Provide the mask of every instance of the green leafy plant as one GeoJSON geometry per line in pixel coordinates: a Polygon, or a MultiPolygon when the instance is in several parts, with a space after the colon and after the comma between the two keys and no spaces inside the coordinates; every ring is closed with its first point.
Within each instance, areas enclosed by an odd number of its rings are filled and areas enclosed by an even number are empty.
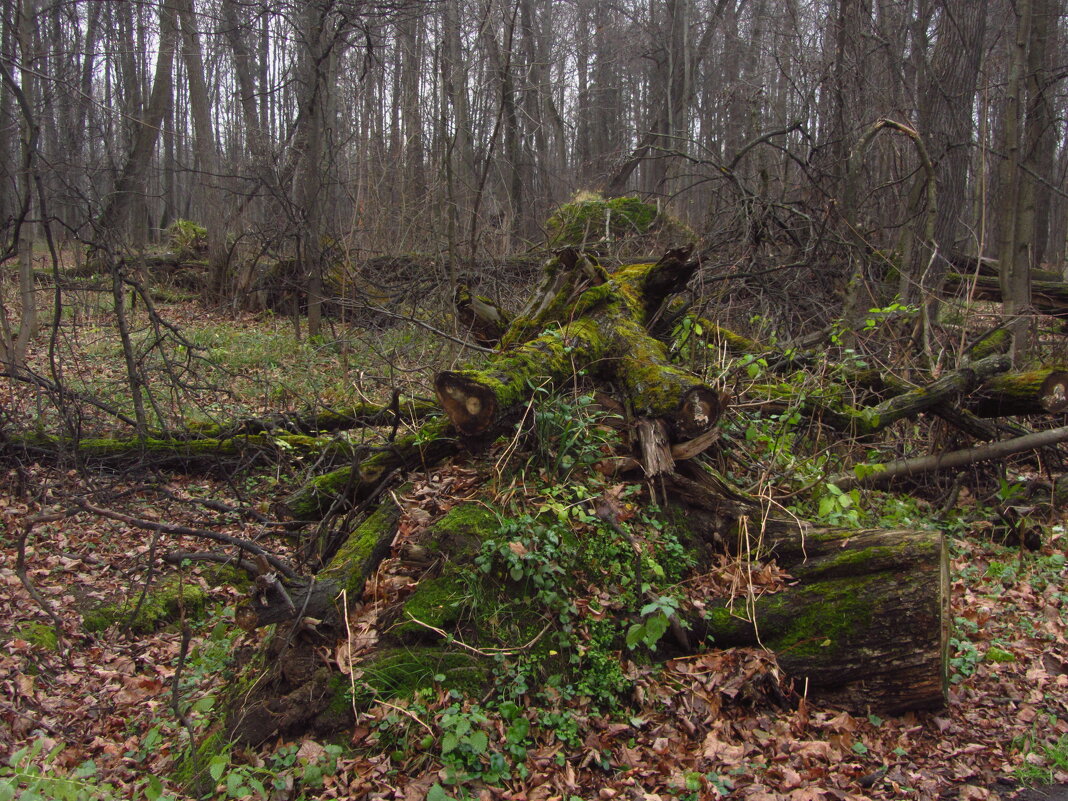
{"type": "Polygon", "coordinates": [[[205,227],[193,221],[185,219],[177,219],[168,227],[166,232],[170,249],[179,256],[186,258],[195,257],[204,252],[207,240],[207,232],[205,227]]]}
{"type": "Polygon", "coordinates": [[[677,613],[679,605],[677,599],[669,596],[659,596],[641,609],[642,620],[634,624],[627,630],[626,643],[629,648],[633,650],[641,644],[650,649],[654,649],[661,638],[669,627],[673,616],[677,613]]]}
{"type": "Polygon", "coordinates": [[[859,490],[844,491],[834,484],[827,483],[823,485],[823,492],[818,500],[817,517],[822,521],[832,525],[858,527],[861,521],[859,508],[860,500],[859,490]]]}
{"type": "MultiPolygon", "coordinates": [[[[88,760],[69,770],[59,766],[56,759],[65,748],[63,744],[47,747],[45,740],[39,738],[30,745],[13,753],[5,766],[0,767],[0,801],[10,801],[17,798],[21,801],[107,801],[129,797],[129,791],[100,780],[95,762],[88,760]]],[[[162,783],[156,776],[148,776],[138,788],[140,795],[150,801],[174,801],[175,796],[164,793],[162,783]]]]}
{"type": "Polygon", "coordinates": [[[1068,735],[1061,735],[1055,742],[1037,742],[1029,738],[1023,749],[1025,760],[1014,772],[1015,777],[1022,783],[1030,785],[1043,784],[1052,784],[1056,779],[1056,774],[1068,772],[1068,735]]]}

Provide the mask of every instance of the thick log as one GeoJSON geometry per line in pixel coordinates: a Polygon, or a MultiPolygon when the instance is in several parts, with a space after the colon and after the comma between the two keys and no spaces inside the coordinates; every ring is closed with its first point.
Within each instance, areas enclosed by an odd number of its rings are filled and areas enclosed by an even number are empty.
{"type": "Polygon", "coordinates": [[[502,351],[481,369],[443,372],[434,379],[438,399],[460,434],[471,437],[489,431],[508,411],[529,398],[531,386],[555,385],[587,369],[612,379],[624,390],[635,415],[669,418],[677,435],[690,438],[711,428],[721,413],[723,400],[718,392],[671,362],[665,345],[649,335],[645,327],[671,293],[683,289],[697,265],[675,250],[656,263],[629,265],[610,275],[588,257],[568,250],[548,266],[542,287],[502,340],[502,351]],[[542,332],[530,339],[534,328],[542,332]]]}
{"type": "Polygon", "coordinates": [[[714,603],[706,613],[706,631],[718,646],[761,644],[774,652],[781,667],[795,679],[796,689],[856,711],[877,710],[892,714],[914,709],[939,708],[945,703],[950,613],[948,559],[941,532],[894,530],[856,531],[804,530],[786,521],[770,525],[764,535],[764,553],[776,556],[797,581],[781,592],[760,596],[748,602],[714,603]]]}
{"type": "Polygon", "coordinates": [[[1053,414],[1068,411],[1068,371],[1050,367],[1035,370],[999,375],[987,381],[969,401],[968,409],[980,417],[996,417],[1022,415],[1053,414]]]}

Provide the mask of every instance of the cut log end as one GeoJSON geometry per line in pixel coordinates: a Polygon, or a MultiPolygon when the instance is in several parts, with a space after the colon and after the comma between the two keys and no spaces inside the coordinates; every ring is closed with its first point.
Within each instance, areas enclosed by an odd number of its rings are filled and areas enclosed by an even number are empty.
{"type": "Polygon", "coordinates": [[[698,386],[687,391],[683,396],[675,417],[675,423],[679,433],[685,436],[694,436],[710,429],[718,420],[726,404],[726,395],[706,387],[698,386]]]}
{"type": "Polygon", "coordinates": [[[473,436],[484,432],[495,422],[498,406],[497,399],[490,389],[455,372],[442,372],[435,378],[435,388],[438,399],[450,420],[460,433],[467,436],[473,436]]]}
{"type": "Polygon", "coordinates": [[[1052,371],[1043,383],[1040,395],[1040,403],[1049,413],[1058,413],[1068,410],[1068,372],[1052,371]]]}

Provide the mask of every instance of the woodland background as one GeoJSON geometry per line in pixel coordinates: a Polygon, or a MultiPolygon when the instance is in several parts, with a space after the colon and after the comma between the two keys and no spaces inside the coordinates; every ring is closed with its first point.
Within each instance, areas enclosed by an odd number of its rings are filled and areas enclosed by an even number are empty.
{"type": "MultiPolygon", "coordinates": [[[[0,798],[253,797],[708,799],[993,798],[1019,781],[1068,782],[1068,602],[1063,541],[1068,215],[1068,7],[1056,0],[316,0],[300,3],[235,0],[8,0],[0,5],[0,604],[0,798]],[[690,643],[682,626],[725,598],[774,596],[797,582],[777,564],[686,545],[661,503],[685,485],[750,519],[927,534],[951,560],[943,709],[890,715],[819,705],[763,649],[690,643]],[[648,480],[639,472],[628,403],[605,404],[607,356],[585,365],[569,324],[604,329],[656,356],[655,370],[722,402],[695,438],[671,444],[693,468],[648,480]],[[441,609],[419,594],[460,564],[472,594],[504,621],[502,641],[470,640],[498,658],[496,695],[465,696],[444,666],[410,693],[372,687],[370,663],[399,642],[409,661],[447,665],[475,614],[397,633],[399,609],[441,609]],[[326,668],[341,709],[327,734],[317,708],[256,740],[228,723],[258,659],[279,672],[326,668]],[[504,420],[488,419],[489,444],[472,449],[441,414],[441,374],[464,379],[521,351],[545,373],[533,340],[564,374],[521,374],[504,420]],[[330,592],[321,619],[296,615],[291,598],[355,575],[342,617],[330,592]],[[437,554],[428,539],[474,507],[488,541],[472,547],[461,532],[437,554]],[[386,518],[373,559],[347,546],[386,518]],[[965,453],[953,472],[909,460],[965,453]],[[582,671],[545,676],[562,651],[582,671]],[[541,616],[531,635],[514,604],[541,616]],[[906,471],[879,479],[884,465],[905,459],[906,471]]],[[[275,674],[262,694],[299,685],[275,674]]]]}

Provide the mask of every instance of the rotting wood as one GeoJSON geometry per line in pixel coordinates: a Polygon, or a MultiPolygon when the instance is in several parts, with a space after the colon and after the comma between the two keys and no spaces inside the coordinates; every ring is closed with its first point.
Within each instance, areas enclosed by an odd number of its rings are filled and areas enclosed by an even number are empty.
{"type": "Polygon", "coordinates": [[[557,383],[587,369],[615,381],[623,389],[636,415],[669,418],[675,436],[690,437],[712,428],[722,411],[722,395],[689,372],[671,363],[665,345],[650,336],[644,327],[668,296],[683,289],[697,266],[681,251],[673,251],[654,263],[631,265],[610,274],[588,257],[568,250],[548,265],[542,287],[502,339],[502,350],[480,369],[440,372],[434,381],[438,399],[458,431],[468,438],[489,432],[510,411],[529,397],[530,387],[540,382],[557,383]]]}
{"type": "Polygon", "coordinates": [[[767,550],[784,562],[797,582],[774,594],[710,605],[704,616],[706,632],[720,646],[761,644],[774,652],[781,667],[795,679],[795,688],[857,712],[872,710],[895,714],[910,710],[942,707],[945,702],[949,617],[948,558],[942,534],[936,531],[881,530],[867,531],[804,531],[781,521],[777,541],[767,550]]]}
{"type": "Polygon", "coordinates": [[[989,379],[968,401],[968,409],[980,417],[995,417],[1042,414],[1055,414],[1068,411],[1068,371],[1052,367],[1043,368],[1024,372],[1002,374],[989,379]]]}

